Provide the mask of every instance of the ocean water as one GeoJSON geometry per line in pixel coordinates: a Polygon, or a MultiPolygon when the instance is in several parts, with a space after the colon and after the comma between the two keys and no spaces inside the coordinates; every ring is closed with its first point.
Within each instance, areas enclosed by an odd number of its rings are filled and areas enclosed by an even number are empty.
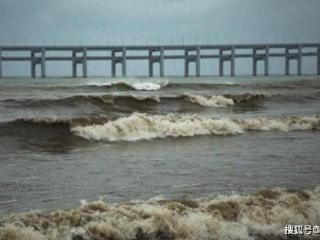
{"type": "Polygon", "coordinates": [[[59,78],[38,79],[20,78],[3,78],[0,82],[0,239],[225,239],[283,239],[283,227],[287,224],[320,224],[320,77],[310,76],[280,77],[135,78],[89,78],[85,79],[59,78]]]}

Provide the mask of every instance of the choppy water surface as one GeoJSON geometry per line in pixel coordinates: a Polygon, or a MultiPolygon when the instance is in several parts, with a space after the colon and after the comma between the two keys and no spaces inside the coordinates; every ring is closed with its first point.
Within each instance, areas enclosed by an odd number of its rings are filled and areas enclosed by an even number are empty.
{"type": "MultiPolygon", "coordinates": [[[[69,221],[66,235],[75,230],[75,226],[82,227],[74,236],[81,236],[85,239],[94,239],[96,232],[113,233],[113,239],[173,239],[177,238],[202,239],[262,239],[268,234],[277,234],[286,220],[296,215],[302,224],[320,222],[320,191],[317,187],[320,182],[320,78],[307,76],[300,77],[222,78],[161,78],[157,79],[139,78],[113,79],[100,78],[76,79],[29,79],[17,78],[0,79],[0,214],[4,216],[8,213],[27,211],[34,209],[62,209],[78,207],[80,199],[91,201],[103,197],[108,203],[115,203],[111,207],[100,201],[90,205],[85,203],[73,212],[60,212],[62,220],[77,211],[79,216],[97,211],[101,214],[99,220],[86,221],[73,225],[69,221]],[[225,230],[228,227],[239,230],[240,238],[225,230]],[[199,233],[195,229],[195,221],[204,227],[199,233]],[[113,226],[112,218],[118,219],[117,227],[113,226]],[[147,223],[143,221],[153,218],[159,219],[147,223]],[[161,222],[165,214],[167,223],[161,222]],[[260,223],[251,229],[247,226],[260,223]],[[133,217],[128,223],[127,216],[133,217]],[[126,210],[126,220],[122,219],[126,210]],[[283,219],[275,216],[281,214],[283,219]],[[264,217],[259,216],[264,211],[264,217]]],[[[48,237],[47,229],[59,231],[51,223],[56,221],[44,213],[38,212],[36,216],[38,222],[28,223],[30,215],[17,214],[10,218],[5,217],[4,222],[22,221],[25,225],[40,224],[39,232],[28,230],[21,226],[11,225],[0,230],[0,238],[9,232],[40,239],[48,237]],[[44,220],[49,222],[46,228],[41,225],[44,220]]]]}

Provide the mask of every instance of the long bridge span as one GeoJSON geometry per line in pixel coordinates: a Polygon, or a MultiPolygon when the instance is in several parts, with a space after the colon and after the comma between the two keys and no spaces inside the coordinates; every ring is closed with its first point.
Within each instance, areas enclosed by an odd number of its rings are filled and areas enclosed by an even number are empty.
{"type": "Polygon", "coordinates": [[[195,76],[201,77],[201,59],[218,59],[218,72],[220,76],[224,76],[225,63],[228,63],[229,76],[235,76],[236,60],[241,58],[252,59],[252,76],[258,75],[258,63],[263,62],[264,75],[268,76],[270,74],[269,67],[269,62],[276,58],[284,58],[284,75],[290,75],[290,61],[297,61],[296,75],[302,75],[302,62],[304,57],[315,57],[316,61],[316,66],[315,73],[320,76],[320,43],[308,43],[300,44],[294,43],[290,44],[257,44],[203,45],[143,45],[113,46],[82,46],[78,45],[68,46],[0,46],[0,77],[3,77],[3,62],[19,62],[23,61],[30,62],[30,67],[31,77],[37,77],[37,67],[40,68],[40,77],[46,78],[46,63],[54,61],[64,61],[72,63],[72,77],[87,77],[87,63],[90,61],[107,61],[111,62],[111,76],[115,78],[118,74],[116,65],[121,65],[121,76],[127,77],[127,61],[144,60],[148,62],[148,67],[149,71],[145,74],[150,77],[154,77],[154,65],[159,63],[159,77],[165,77],[165,61],[171,59],[179,59],[184,61],[184,77],[190,76],[190,64],[195,62],[195,76]],[[81,67],[81,73],[77,72],[79,64],[81,67]]]}

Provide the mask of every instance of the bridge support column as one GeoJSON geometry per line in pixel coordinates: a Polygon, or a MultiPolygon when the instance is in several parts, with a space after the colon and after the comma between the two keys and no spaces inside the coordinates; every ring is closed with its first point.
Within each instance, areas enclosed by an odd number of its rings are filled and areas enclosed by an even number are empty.
{"type": "Polygon", "coordinates": [[[87,78],[87,50],[85,47],[83,50],[83,57],[82,64],[83,70],[82,68],[83,72],[83,77],[86,78],[87,78]]]}
{"type": "Polygon", "coordinates": [[[35,69],[35,65],[34,60],[35,62],[34,58],[35,60],[35,54],[32,50],[31,52],[31,77],[34,78],[35,78],[35,74],[36,76],[35,71],[36,73],[35,69]]]}
{"type": "Polygon", "coordinates": [[[189,65],[188,58],[189,54],[188,50],[185,50],[185,59],[184,64],[185,62],[184,66],[185,64],[184,69],[184,76],[187,77],[189,76],[189,65]]]}
{"type": "Polygon", "coordinates": [[[286,48],[285,59],[285,75],[289,75],[290,71],[290,61],[289,52],[289,48],[286,48]]]}
{"type": "Polygon", "coordinates": [[[31,77],[34,78],[36,77],[36,66],[33,62],[32,64],[31,71],[31,77]]]}
{"type": "Polygon", "coordinates": [[[0,47],[0,78],[2,78],[2,50],[0,47]]]}
{"type": "Polygon", "coordinates": [[[258,60],[256,56],[257,53],[257,49],[253,49],[253,76],[257,76],[257,64],[258,60]]]}
{"type": "Polygon", "coordinates": [[[45,50],[43,49],[39,50],[32,50],[31,53],[31,77],[34,78],[36,77],[36,66],[39,65],[40,65],[41,71],[41,77],[45,78],[45,50]],[[40,55],[36,55],[40,53],[40,55]]]}
{"type": "Polygon", "coordinates": [[[235,48],[236,47],[232,46],[231,53],[230,68],[231,68],[230,70],[230,74],[231,76],[235,76],[235,48]]]}
{"type": "Polygon", "coordinates": [[[123,48],[122,53],[122,76],[125,77],[126,77],[126,48],[123,48]]]}
{"type": "Polygon", "coordinates": [[[82,67],[82,77],[86,78],[87,76],[87,52],[86,48],[84,48],[82,49],[73,50],[72,53],[72,77],[77,77],[77,66],[80,64],[82,67]],[[81,56],[77,56],[78,52],[80,55],[81,56]]]}
{"type": "Polygon", "coordinates": [[[264,61],[265,65],[265,70],[264,75],[267,76],[269,75],[269,46],[266,46],[265,51],[265,63],[264,61]]]}
{"type": "Polygon", "coordinates": [[[253,76],[257,76],[258,74],[258,63],[259,61],[263,61],[264,63],[264,75],[267,76],[268,76],[269,72],[269,48],[267,47],[262,47],[258,48],[254,48],[253,51],[253,76]],[[261,53],[258,53],[259,50],[263,50],[265,52],[261,53]]]}
{"type": "Polygon", "coordinates": [[[297,65],[297,74],[300,75],[302,74],[302,48],[300,44],[298,47],[297,65]]]}
{"type": "Polygon", "coordinates": [[[320,45],[317,49],[317,75],[320,75],[320,45]]]}
{"type": "Polygon", "coordinates": [[[149,77],[153,77],[153,63],[152,54],[153,56],[152,50],[149,50],[149,61],[148,59],[149,65],[149,77]]]}
{"type": "Polygon", "coordinates": [[[219,49],[219,76],[223,76],[224,74],[224,63],[226,62],[230,62],[230,76],[235,76],[235,47],[233,46],[230,48],[223,48],[219,49]],[[229,54],[225,54],[225,51],[231,51],[231,53],[229,54]]]}
{"type": "Polygon", "coordinates": [[[196,65],[196,77],[200,77],[200,49],[199,45],[196,49],[196,61],[195,59],[196,65]]]}
{"type": "Polygon", "coordinates": [[[76,51],[72,51],[72,77],[75,78],[77,77],[77,70],[76,55],[76,51]]]}
{"type": "Polygon", "coordinates": [[[185,52],[185,68],[184,75],[185,77],[189,77],[189,68],[190,63],[194,62],[195,64],[195,72],[196,77],[200,77],[201,74],[200,69],[200,48],[199,46],[194,49],[186,49],[185,52]],[[195,53],[192,53],[193,52],[195,53]]]}
{"type": "Polygon", "coordinates": [[[111,66],[112,64],[111,69],[111,73],[112,77],[116,77],[116,62],[115,58],[116,52],[114,51],[112,51],[111,55],[112,57],[112,59],[111,66]]]}
{"type": "Polygon", "coordinates": [[[223,51],[222,49],[219,49],[219,76],[223,76],[224,74],[224,60],[222,59],[223,51]]]}
{"type": "Polygon", "coordinates": [[[153,77],[154,75],[153,67],[155,63],[159,63],[159,75],[160,77],[164,77],[164,48],[162,47],[161,46],[160,50],[152,49],[149,50],[149,77],[153,77]],[[159,56],[154,56],[153,53],[159,51],[159,56]]]}
{"type": "Polygon", "coordinates": [[[292,60],[296,60],[297,62],[297,74],[300,75],[302,74],[302,48],[300,44],[299,46],[295,47],[286,47],[285,58],[285,75],[290,75],[290,61],[292,60]],[[295,51],[294,53],[290,52],[290,50],[294,50],[295,51]]]}
{"type": "Polygon", "coordinates": [[[164,49],[165,48],[161,47],[160,52],[160,77],[164,77],[164,49]]]}
{"type": "Polygon", "coordinates": [[[41,77],[44,78],[46,77],[46,73],[45,58],[45,50],[43,47],[41,50],[41,77]]]}
{"type": "Polygon", "coordinates": [[[127,60],[126,53],[126,48],[122,48],[120,51],[120,49],[112,50],[111,55],[112,56],[111,63],[111,73],[112,77],[116,77],[116,66],[117,64],[121,64],[122,68],[122,77],[126,77],[126,58],[127,60]],[[120,56],[116,56],[117,53],[122,53],[122,55],[120,56]]]}

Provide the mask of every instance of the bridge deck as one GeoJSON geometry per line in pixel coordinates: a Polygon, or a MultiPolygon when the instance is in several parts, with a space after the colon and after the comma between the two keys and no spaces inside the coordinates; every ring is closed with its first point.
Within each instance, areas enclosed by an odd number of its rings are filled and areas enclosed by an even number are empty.
{"type": "Polygon", "coordinates": [[[112,76],[116,76],[116,64],[122,65],[122,76],[126,76],[126,65],[127,61],[138,60],[145,60],[149,61],[149,76],[153,77],[153,67],[154,63],[160,63],[160,76],[164,76],[164,60],[182,59],[185,63],[185,76],[189,76],[189,64],[193,62],[196,64],[196,76],[201,76],[200,69],[201,59],[219,59],[219,73],[222,77],[224,73],[224,62],[230,62],[230,75],[235,77],[235,69],[236,59],[243,58],[251,58],[253,67],[252,75],[257,75],[258,62],[263,60],[265,75],[269,75],[269,63],[272,58],[285,58],[285,74],[290,75],[290,60],[297,60],[297,75],[302,74],[301,66],[303,57],[316,57],[317,61],[317,69],[316,73],[320,76],[320,43],[306,43],[302,44],[292,43],[290,44],[240,44],[228,45],[224,44],[216,45],[149,45],[107,46],[82,46],[78,45],[68,46],[64,45],[56,46],[0,46],[0,77],[2,77],[2,62],[9,61],[29,61],[31,68],[31,77],[36,77],[36,66],[39,65],[41,69],[41,77],[46,77],[46,71],[45,67],[47,61],[67,61],[72,62],[72,67],[73,77],[77,77],[77,65],[82,65],[82,77],[87,77],[87,61],[111,61],[112,72],[112,76]],[[97,56],[92,54],[97,52],[101,55],[97,56]]]}

